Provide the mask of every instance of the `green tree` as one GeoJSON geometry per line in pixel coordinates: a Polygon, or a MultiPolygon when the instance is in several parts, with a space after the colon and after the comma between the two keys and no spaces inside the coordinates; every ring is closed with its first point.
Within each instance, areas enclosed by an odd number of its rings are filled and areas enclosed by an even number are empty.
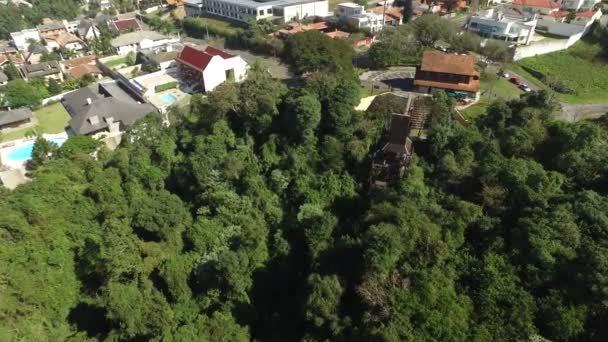
{"type": "Polygon", "coordinates": [[[9,80],[9,81],[16,80],[21,78],[21,75],[19,71],[13,62],[9,62],[3,69],[3,71],[7,76],[9,80]]]}
{"type": "Polygon", "coordinates": [[[43,97],[37,89],[23,80],[19,79],[8,82],[5,89],[5,99],[9,105],[16,108],[26,106],[34,107],[39,106],[43,97]]]}
{"type": "Polygon", "coordinates": [[[62,88],[58,81],[54,79],[50,79],[48,82],[48,84],[47,88],[50,95],[56,95],[61,93],[62,92],[62,88]]]}
{"type": "Polygon", "coordinates": [[[453,23],[434,14],[424,14],[416,19],[413,24],[415,35],[421,45],[428,47],[433,47],[438,40],[451,41],[451,38],[457,31],[453,23]]]}

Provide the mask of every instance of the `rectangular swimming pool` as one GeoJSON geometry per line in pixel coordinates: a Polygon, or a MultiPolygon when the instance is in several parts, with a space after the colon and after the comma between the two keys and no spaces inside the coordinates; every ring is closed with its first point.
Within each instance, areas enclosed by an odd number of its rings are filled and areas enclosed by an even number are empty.
{"type": "MultiPolygon", "coordinates": [[[[10,161],[15,162],[23,162],[31,159],[34,145],[34,141],[22,145],[16,148],[9,152],[7,156],[10,161]]],[[[64,138],[52,138],[47,140],[56,144],[60,146],[68,139],[64,138]]]]}
{"type": "Polygon", "coordinates": [[[178,98],[174,95],[170,93],[168,93],[161,95],[160,98],[166,105],[170,105],[176,101],[177,99],[178,98]]]}

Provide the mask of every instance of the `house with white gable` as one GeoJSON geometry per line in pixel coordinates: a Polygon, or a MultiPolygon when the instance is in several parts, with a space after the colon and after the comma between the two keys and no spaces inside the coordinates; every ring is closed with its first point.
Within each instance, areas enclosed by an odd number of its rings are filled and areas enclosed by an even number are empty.
{"type": "Polygon", "coordinates": [[[248,65],[240,56],[230,54],[224,51],[208,46],[205,48],[186,45],[178,55],[177,60],[180,65],[180,71],[185,78],[193,81],[199,83],[203,91],[207,92],[212,90],[227,80],[232,80],[237,82],[242,81],[245,77],[248,65]]]}
{"type": "Polygon", "coordinates": [[[111,44],[115,49],[118,55],[126,55],[130,52],[136,52],[142,49],[149,49],[162,48],[168,45],[179,42],[179,38],[166,36],[154,31],[148,31],[145,30],[141,31],[137,31],[123,34],[115,38],[111,41],[111,44]]]}

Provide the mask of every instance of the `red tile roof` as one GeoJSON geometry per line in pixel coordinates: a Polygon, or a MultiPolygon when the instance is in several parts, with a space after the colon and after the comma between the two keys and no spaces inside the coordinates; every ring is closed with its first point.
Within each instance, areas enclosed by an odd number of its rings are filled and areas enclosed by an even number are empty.
{"type": "Polygon", "coordinates": [[[331,38],[340,39],[349,37],[350,34],[346,32],[337,30],[334,31],[325,33],[325,34],[331,38]]]}
{"type": "Polygon", "coordinates": [[[472,76],[479,76],[479,72],[475,70],[475,57],[471,55],[465,55],[449,54],[438,51],[426,51],[423,53],[422,62],[420,68],[423,71],[438,72],[443,73],[472,76]]]}
{"type": "Polygon", "coordinates": [[[199,71],[203,72],[211,60],[214,56],[202,50],[195,48],[191,46],[185,46],[179,54],[177,60],[182,63],[187,65],[199,71]]]}
{"type": "Polygon", "coordinates": [[[130,19],[123,19],[115,20],[112,22],[115,27],[118,31],[127,31],[131,29],[137,30],[141,30],[141,26],[137,20],[133,18],[128,18],[130,19]]]}
{"type": "Polygon", "coordinates": [[[96,59],[96,55],[87,55],[81,57],[68,60],[67,60],[63,62],[66,67],[71,68],[84,64],[89,64],[94,63],[96,59]]]}
{"type": "Polygon", "coordinates": [[[4,65],[3,64],[8,62],[11,61],[15,64],[24,64],[25,62],[22,56],[20,55],[0,55],[0,65],[4,65]]]}
{"type": "Polygon", "coordinates": [[[548,16],[560,18],[568,16],[569,12],[567,11],[556,11],[548,14],[548,16]]]}
{"type": "Polygon", "coordinates": [[[210,46],[207,46],[204,51],[205,52],[211,55],[215,56],[219,56],[223,58],[223,59],[227,59],[235,57],[235,55],[230,54],[222,50],[217,49],[210,46]]]}
{"type": "Polygon", "coordinates": [[[576,13],[576,17],[585,17],[590,18],[596,15],[597,11],[589,10],[588,11],[576,13]]]}
{"type": "Polygon", "coordinates": [[[551,0],[514,0],[512,5],[517,5],[531,7],[547,8],[552,9],[556,9],[561,8],[561,5],[551,0]]]}

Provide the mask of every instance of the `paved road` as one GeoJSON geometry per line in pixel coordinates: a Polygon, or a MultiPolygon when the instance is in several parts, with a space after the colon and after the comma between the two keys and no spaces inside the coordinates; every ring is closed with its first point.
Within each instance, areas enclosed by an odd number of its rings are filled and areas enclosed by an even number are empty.
{"type": "Polygon", "coordinates": [[[583,119],[598,117],[604,114],[608,113],[608,103],[594,104],[588,104],[576,105],[561,103],[561,110],[555,113],[556,117],[563,120],[568,121],[577,121],[583,119]]]}
{"type": "MultiPolygon", "coordinates": [[[[598,117],[604,114],[608,113],[608,103],[586,104],[571,104],[560,102],[560,110],[554,113],[556,118],[566,121],[576,121],[589,118],[598,117]]],[[[525,78],[511,70],[506,70],[509,74],[520,79],[525,83],[527,83],[530,88],[535,91],[541,89],[539,87],[525,78]]]]}

